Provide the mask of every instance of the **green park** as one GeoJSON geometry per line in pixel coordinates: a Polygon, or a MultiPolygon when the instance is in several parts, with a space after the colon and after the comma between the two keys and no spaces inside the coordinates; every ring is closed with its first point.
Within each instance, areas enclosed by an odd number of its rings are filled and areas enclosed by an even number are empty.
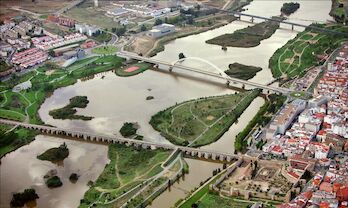
{"type": "MultiPolygon", "coordinates": [[[[104,170],[96,181],[90,184],[91,188],[85,193],[84,197],[81,201],[80,207],[82,208],[91,206],[96,207],[118,207],[131,198],[134,193],[138,192],[142,184],[152,180],[154,176],[163,171],[162,163],[167,159],[170,154],[170,151],[156,150],[148,150],[142,149],[138,150],[133,148],[118,144],[109,145],[108,156],[110,160],[110,164],[107,164],[104,170]]],[[[164,180],[160,178],[160,182],[164,180]]]]}
{"type": "MultiPolygon", "coordinates": [[[[341,43],[348,40],[345,36],[339,34],[325,33],[319,33],[311,29],[307,29],[299,34],[293,39],[289,41],[282,47],[276,51],[270,59],[269,64],[272,73],[275,78],[290,78],[301,77],[311,68],[319,65],[323,63],[318,56],[329,56],[335,49],[339,47],[341,43]]],[[[316,27],[321,27],[334,30],[338,32],[343,32],[347,33],[348,31],[346,27],[335,25],[330,26],[317,24],[316,27]]]]}

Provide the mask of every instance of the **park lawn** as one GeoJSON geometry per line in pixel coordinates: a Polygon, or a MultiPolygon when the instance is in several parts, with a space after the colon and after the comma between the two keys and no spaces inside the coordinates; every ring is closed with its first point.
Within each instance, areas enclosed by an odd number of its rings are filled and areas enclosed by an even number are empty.
{"type": "MultiPolygon", "coordinates": [[[[0,117],[13,120],[24,121],[26,116],[25,109],[27,108],[28,116],[29,114],[30,123],[41,124],[42,122],[38,115],[38,111],[41,105],[49,94],[53,92],[56,89],[74,84],[81,78],[90,76],[99,73],[119,68],[122,65],[123,59],[113,55],[108,56],[87,58],[76,62],[64,70],[62,69],[58,69],[51,75],[47,75],[43,73],[30,72],[20,77],[15,77],[5,82],[4,89],[3,90],[7,92],[2,93],[3,99],[5,95],[7,100],[3,100],[1,104],[0,117]],[[12,92],[12,87],[31,78],[32,88],[26,90],[19,93],[12,92]]],[[[45,71],[45,69],[41,69],[38,71],[45,71]]]]}
{"type": "MultiPolygon", "coordinates": [[[[293,78],[298,76],[302,77],[307,71],[309,69],[315,66],[322,64],[317,57],[317,55],[330,55],[335,49],[339,47],[341,43],[348,40],[345,36],[340,35],[336,35],[329,33],[318,33],[309,29],[307,29],[300,33],[293,39],[289,41],[281,48],[277,50],[269,60],[269,66],[271,69],[272,73],[275,78],[286,76],[289,78],[293,78]],[[287,62],[289,59],[293,59],[292,63],[287,62]]],[[[329,29],[347,33],[348,32],[348,28],[342,26],[336,25],[332,26],[318,25],[314,26],[321,27],[325,27],[329,29]]]]}
{"type": "Polygon", "coordinates": [[[143,72],[147,70],[152,67],[152,65],[148,63],[138,63],[128,66],[116,69],[115,71],[116,75],[123,77],[133,76],[143,72]],[[136,70],[131,72],[127,72],[125,71],[127,68],[134,67],[132,66],[138,67],[140,68],[136,70]]]}
{"type": "Polygon", "coordinates": [[[260,90],[254,90],[241,93],[197,99],[184,102],[171,107],[152,116],[150,124],[170,141],[175,144],[180,145],[186,145],[190,144],[194,146],[202,146],[213,142],[219,139],[238,118],[243,112],[258,95],[260,90]]]}
{"type": "Polygon", "coordinates": [[[117,52],[117,48],[115,46],[111,46],[107,45],[108,46],[102,46],[92,49],[92,52],[96,54],[101,54],[103,55],[108,54],[112,54],[117,52]]]}
{"type": "MultiPolygon", "coordinates": [[[[92,203],[96,201],[101,193],[101,189],[105,190],[108,194],[107,197],[102,197],[104,202],[105,199],[111,200],[114,199],[124,192],[134,187],[143,181],[157,174],[163,170],[159,165],[163,163],[167,159],[171,152],[160,150],[145,150],[143,149],[137,150],[133,147],[129,147],[119,144],[111,144],[109,147],[108,156],[110,160],[110,163],[106,165],[105,169],[89,190],[85,193],[84,197],[81,201],[80,207],[87,207],[92,203]]],[[[98,207],[106,207],[106,206],[98,204],[98,207]]]]}

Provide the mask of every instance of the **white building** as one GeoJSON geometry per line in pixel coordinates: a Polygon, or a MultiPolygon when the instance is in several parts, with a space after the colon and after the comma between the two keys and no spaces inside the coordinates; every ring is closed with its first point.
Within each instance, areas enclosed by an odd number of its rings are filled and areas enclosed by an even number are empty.
{"type": "Polygon", "coordinates": [[[296,116],[304,110],[306,106],[306,102],[302,100],[298,99],[294,101],[290,104],[286,105],[281,111],[274,119],[271,123],[269,129],[269,134],[266,133],[266,137],[272,137],[276,135],[277,134],[284,134],[285,132],[296,117],[296,116]]]}
{"type": "Polygon", "coordinates": [[[98,27],[94,26],[90,26],[86,24],[75,24],[75,30],[82,34],[88,34],[86,35],[91,36],[101,30],[98,27]]]}
{"type": "Polygon", "coordinates": [[[163,23],[165,24],[158,25],[153,27],[152,30],[150,30],[148,34],[150,34],[148,35],[154,38],[157,38],[168,35],[169,34],[171,34],[175,32],[175,27],[174,25],[163,23]]]}

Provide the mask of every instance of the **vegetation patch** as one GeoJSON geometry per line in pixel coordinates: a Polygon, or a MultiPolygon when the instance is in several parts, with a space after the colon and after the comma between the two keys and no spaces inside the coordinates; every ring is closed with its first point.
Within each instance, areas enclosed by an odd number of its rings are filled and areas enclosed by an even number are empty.
{"type": "Polygon", "coordinates": [[[75,115],[77,111],[75,108],[85,108],[89,102],[87,98],[87,96],[75,96],[68,101],[70,101],[68,105],[62,108],[53,110],[50,111],[49,114],[50,115],[55,119],[77,119],[86,120],[90,120],[94,117],[90,117],[81,115],[75,115]]]}
{"type": "Polygon", "coordinates": [[[147,63],[138,63],[127,67],[119,68],[115,70],[116,75],[123,77],[133,76],[143,72],[150,68],[151,68],[151,64],[147,63]]]}
{"type": "Polygon", "coordinates": [[[53,162],[57,162],[62,161],[67,157],[69,156],[69,149],[68,149],[66,144],[64,143],[58,147],[49,149],[45,151],[45,152],[40,155],[37,156],[37,158],[41,160],[45,160],[53,162]]]}
{"type": "Polygon", "coordinates": [[[256,76],[257,72],[261,71],[262,69],[261,67],[257,67],[245,65],[237,63],[234,63],[229,65],[229,69],[225,71],[226,74],[232,77],[245,80],[248,80],[256,76]]]}
{"type": "Polygon", "coordinates": [[[135,135],[137,130],[136,125],[133,123],[125,122],[122,127],[121,126],[120,132],[122,136],[127,137],[135,135]]]}
{"type": "MultiPolygon", "coordinates": [[[[262,40],[267,39],[272,36],[279,27],[279,23],[278,22],[270,21],[267,21],[260,23],[238,30],[237,29],[234,33],[226,34],[222,35],[206,41],[206,43],[210,44],[219,45],[223,47],[238,47],[247,48],[254,47],[258,46],[261,42],[262,40]]],[[[275,18],[280,18],[278,17],[272,17],[275,18]]]]}
{"type": "Polygon", "coordinates": [[[33,201],[39,198],[39,197],[36,192],[35,189],[25,189],[24,192],[20,193],[17,193],[13,194],[13,197],[11,201],[11,207],[22,207],[27,203],[31,201],[33,201]]]}
{"type": "Polygon", "coordinates": [[[8,70],[12,67],[8,65],[5,61],[1,60],[0,61],[0,72],[3,72],[8,70]]]}
{"type": "Polygon", "coordinates": [[[69,180],[73,183],[76,183],[79,177],[79,175],[75,173],[73,173],[69,176],[69,180]]]}
{"type": "Polygon", "coordinates": [[[255,90],[237,94],[202,98],[181,103],[159,112],[151,118],[150,123],[154,129],[158,131],[170,141],[175,144],[180,145],[202,146],[213,142],[219,139],[238,118],[249,105],[258,95],[260,91],[259,90],[255,90]]]}
{"type": "Polygon", "coordinates": [[[105,54],[112,54],[117,52],[117,48],[115,46],[105,45],[107,46],[102,46],[92,49],[92,52],[96,54],[100,54],[104,55],[105,54]]]}
{"type": "Polygon", "coordinates": [[[45,183],[46,183],[47,187],[52,188],[54,188],[62,186],[63,184],[58,176],[55,176],[48,178],[45,183]]]}
{"type": "Polygon", "coordinates": [[[289,15],[293,13],[299,9],[300,8],[300,4],[298,3],[291,2],[289,3],[284,3],[281,9],[281,13],[287,15],[289,15]]]}

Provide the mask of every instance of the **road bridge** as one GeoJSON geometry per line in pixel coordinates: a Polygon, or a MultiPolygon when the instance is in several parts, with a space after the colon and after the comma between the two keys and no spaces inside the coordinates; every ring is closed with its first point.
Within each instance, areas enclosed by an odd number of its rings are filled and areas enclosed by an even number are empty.
{"type": "Polygon", "coordinates": [[[64,136],[73,138],[77,139],[81,141],[96,142],[101,142],[107,144],[111,144],[115,143],[122,144],[129,146],[132,146],[137,148],[150,149],[178,150],[182,152],[185,155],[193,157],[224,162],[230,162],[238,159],[243,156],[234,154],[221,152],[217,151],[205,150],[194,148],[181,146],[177,146],[172,144],[161,144],[145,141],[126,138],[120,137],[103,135],[85,132],[79,131],[60,128],[52,127],[41,125],[30,124],[9,120],[4,119],[0,119],[0,124],[4,124],[9,125],[16,126],[32,130],[36,130],[42,133],[51,135],[56,136],[64,136]]]}
{"type": "MultiPolygon", "coordinates": [[[[225,80],[227,85],[230,85],[230,83],[238,84],[242,84],[242,86],[249,86],[262,89],[271,92],[279,93],[284,94],[289,94],[293,92],[293,90],[279,87],[265,85],[249,81],[231,77],[225,74],[223,70],[221,69],[217,70],[215,65],[215,67],[212,67],[219,72],[218,73],[210,72],[199,69],[192,67],[187,66],[180,64],[181,62],[180,60],[171,63],[166,61],[140,56],[136,54],[129,52],[121,51],[123,52],[117,52],[117,56],[125,58],[128,59],[132,59],[149,63],[156,65],[160,68],[166,68],[170,70],[168,71],[171,71],[175,68],[197,73],[217,78],[225,80]]],[[[181,60],[188,59],[189,58],[185,58],[181,60]]],[[[196,58],[194,59],[198,59],[200,58],[196,58]]]]}

